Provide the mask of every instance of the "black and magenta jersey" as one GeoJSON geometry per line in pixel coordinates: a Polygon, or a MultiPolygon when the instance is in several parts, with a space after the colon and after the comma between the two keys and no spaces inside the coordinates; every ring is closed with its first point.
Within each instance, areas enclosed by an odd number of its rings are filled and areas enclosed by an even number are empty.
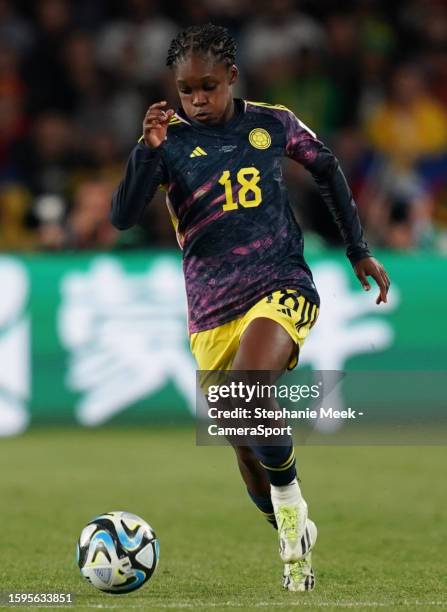
{"type": "Polygon", "coordinates": [[[183,265],[187,296],[190,333],[211,329],[241,316],[264,296],[279,289],[296,288],[307,298],[318,305],[319,299],[311,274],[303,255],[303,236],[291,210],[282,174],[282,160],[286,156],[300,163],[311,172],[326,203],[332,212],[347,246],[347,254],[353,264],[369,254],[353,198],[336,158],[296,116],[285,107],[235,100],[235,113],[229,122],[218,126],[210,126],[191,120],[180,109],[170,121],[166,141],[155,150],[140,142],[131,153],[124,178],[113,197],[111,218],[116,228],[125,229],[137,223],[159,185],[167,191],[167,204],[183,254],[183,265]]]}

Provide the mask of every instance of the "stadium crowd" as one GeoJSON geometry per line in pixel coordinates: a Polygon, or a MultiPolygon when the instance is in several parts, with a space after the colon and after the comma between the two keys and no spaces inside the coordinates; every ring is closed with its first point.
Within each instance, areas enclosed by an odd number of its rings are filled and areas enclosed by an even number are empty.
{"type": "MultiPolygon", "coordinates": [[[[164,61],[171,38],[184,26],[211,21],[228,27],[237,40],[241,76],[237,90],[238,97],[287,105],[336,152],[352,189],[371,245],[398,250],[436,249],[447,253],[447,6],[445,0],[374,0],[332,1],[256,0],[128,0],[122,3],[117,0],[0,0],[0,250],[10,251],[78,249],[117,249],[175,245],[175,237],[165,206],[163,193],[158,194],[140,227],[118,234],[108,221],[111,194],[121,176],[127,155],[141,132],[141,121],[149,104],[163,98],[176,105],[176,95],[164,61]]],[[[341,244],[338,232],[309,175],[295,163],[285,164],[292,205],[314,248],[341,244]]]]}

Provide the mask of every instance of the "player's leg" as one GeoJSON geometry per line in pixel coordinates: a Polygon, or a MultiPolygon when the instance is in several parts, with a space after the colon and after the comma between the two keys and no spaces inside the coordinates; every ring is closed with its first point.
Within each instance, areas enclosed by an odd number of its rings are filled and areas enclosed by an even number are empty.
{"type": "MultiPolygon", "coordinates": [[[[191,348],[200,370],[204,371],[217,370],[226,370],[230,368],[240,347],[241,334],[248,338],[245,333],[246,324],[241,330],[241,320],[235,320],[217,328],[191,335],[191,348]]],[[[259,509],[272,518],[273,508],[269,490],[269,481],[266,469],[262,467],[253,451],[246,448],[242,450],[235,448],[241,472],[252,499],[259,509]]],[[[256,309],[264,307],[277,309],[278,304],[271,299],[281,300],[280,305],[290,306],[294,319],[291,323],[294,330],[302,327],[300,321],[306,326],[315,319],[314,314],[310,318],[310,311],[304,308],[301,296],[298,304],[298,311],[294,311],[294,306],[297,302],[296,293],[292,290],[291,292],[280,292],[270,295],[255,306],[256,309]],[[284,297],[289,303],[284,303],[284,297]]],[[[301,587],[293,576],[296,572],[288,572],[286,565],[285,579],[288,583],[288,587],[291,591],[294,584],[301,587]]],[[[236,369],[244,365],[236,363],[236,369]]],[[[249,311],[248,315],[253,317],[253,313],[249,311]]],[[[294,468],[294,456],[291,460],[294,468]]],[[[275,365],[273,369],[281,369],[275,365]]],[[[288,465],[283,467],[292,468],[288,465]]]]}
{"type": "Polygon", "coordinates": [[[276,520],[270,494],[270,482],[265,470],[261,465],[253,450],[247,446],[233,446],[235,451],[240,472],[247,488],[248,494],[253,502],[265,517],[268,522],[276,529],[277,527],[276,520]]]}
{"type": "MultiPolygon", "coordinates": [[[[307,505],[302,495],[297,479],[293,441],[290,436],[285,446],[268,445],[251,447],[269,479],[271,491],[271,498],[279,532],[281,558],[286,563],[284,586],[291,590],[311,590],[314,585],[314,578],[311,566],[310,551],[316,541],[316,528],[307,516],[307,505]],[[290,563],[297,565],[290,568],[290,563]]],[[[267,371],[281,373],[286,369],[297,349],[296,345],[287,331],[277,322],[269,318],[259,317],[251,321],[242,335],[239,348],[232,366],[232,371],[267,371]]],[[[250,470],[253,464],[249,462],[245,467],[250,470]]]]}
{"type": "MultiPolygon", "coordinates": [[[[236,372],[259,371],[268,371],[280,374],[286,369],[296,348],[295,344],[289,334],[276,321],[263,317],[252,320],[241,337],[240,345],[232,365],[232,370],[236,372]]],[[[302,498],[297,480],[296,465],[292,439],[290,435],[284,440],[285,445],[281,446],[269,445],[255,446],[251,447],[253,453],[257,458],[260,465],[264,469],[270,483],[273,506],[290,505],[301,506],[301,515],[298,527],[299,531],[303,534],[307,513],[304,502],[300,501],[302,498]]],[[[291,551],[286,553],[286,560],[290,560],[289,555],[293,558],[298,557],[298,543],[293,548],[297,549],[296,553],[291,551]]],[[[245,468],[249,470],[256,464],[252,463],[246,463],[245,468]]],[[[271,398],[272,408],[277,408],[276,402],[271,398]]]]}
{"type": "MultiPolygon", "coordinates": [[[[233,321],[216,328],[191,335],[191,349],[196,359],[199,370],[202,374],[199,378],[204,393],[206,393],[207,382],[207,372],[212,371],[225,371],[230,369],[239,346],[238,321],[233,321]]],[[[248,494],[252,500],[268,521],[276,528],[276,521],[270,495],[270,483],[264,469],[260,464],[256,456],[248,446],[234,446],[240,473],[246,485],[248,494]]]]}
{"type": "MultiPolygon", "coordinates": [[[[238,372],[261,371],[271,372],[275,375],[280,375],[287,367],[297,348],[291,337],[280,324],[270,318],[260,317],[251,321],[241,337],[239,348],[232,365],[232,370],[238,372]]],[[[284,441],[284,446],[269,446],[251,447],[266,472],[270,483],[276,486],[285,486],[296,478],[295,460],[292,437],[288,436],[284,441]]],[[[278,408],[277,401],[270,399],[272,408],[278,408]]]]}

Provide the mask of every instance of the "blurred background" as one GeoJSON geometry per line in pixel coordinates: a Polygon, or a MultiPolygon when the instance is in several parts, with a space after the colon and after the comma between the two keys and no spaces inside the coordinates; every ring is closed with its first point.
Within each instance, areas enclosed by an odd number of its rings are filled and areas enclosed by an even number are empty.
{"type": "MultiPolygon", "coordinates": [[[[176,96],[164,62],[170,41],[183,26],[211,21],[227,26],[238,42],[241,76],[237,94],[245,98],[287,105],[331,146],[340,159],[355,196],[371,245],[400,251],[447,250],[447,12],[444,0],[406,0],[396,3],[377,0],[360,0],[353,2],[318,1],[270,0],[254,2],[243,0],[119,1],[59,0],[22,1],[0,0],[0,248],[12,251],[83,249],[114,249],[176,245],[162,196],[153,204],[143,227],[120,236],[107,223],[110,195],[122,173],[124,163],[141,130],[142,117],[150,103],[165,98],[176,106],[176,96]]],[[[287,166],[292,205],[302,226],[325,245],[338,245],[341,240],[310,179],[297,165],[287,166]]]]}
{"type": "Polygon", "coordinates": [[[164,98],[176,107],[176,94],[164,61],[170,41],[181,27],[211,21],[228,27],[237,40],[241,75],[236,95],[288,106],[336,152],[353,191],[370,245],[388,267],[394,284],[388,307],[375,309],[373,296],[362,294],[344,256],[339,234],[309,175],[297,164],[285,163],[291,205],[306,234],[306,251],[326,307],[307,350],[308,365],[330,368],[446,368],[445,280],[447,245],[447,8],[444,0],[357,1],[231,0],[95,0],[0,0],[0,280],[3,294],[0,317],[0,429],[5,435],[23,430],[33,418],[38,422],[64,421],[65,415],[87,424],[101,424],[132,405],[135,415],[170,411],[194,412],[194,364],[188,350],[185,303],[180,258],[162,193],[156,196],[141,226],[119,233],[108,222],[111,195],[122,175],[127,156],[140,134],[143,115],[150,104],[164,98]],[[322,359],[332,341],[331,358],[322,359]],[[335,296],[342,308],[330,308],[335,296]]]}

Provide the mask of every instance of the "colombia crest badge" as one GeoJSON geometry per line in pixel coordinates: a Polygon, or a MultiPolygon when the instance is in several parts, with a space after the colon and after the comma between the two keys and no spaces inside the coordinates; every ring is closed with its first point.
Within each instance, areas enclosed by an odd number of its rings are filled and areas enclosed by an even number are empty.
{"type": "Polygon", "coordinates": [[[271,137],[269,133],[265,129],[261,128],[254,128],[249,134],[249,141],[251,145],[255,148],[262,150],[269,148],[271,144],[271,137]]]}

